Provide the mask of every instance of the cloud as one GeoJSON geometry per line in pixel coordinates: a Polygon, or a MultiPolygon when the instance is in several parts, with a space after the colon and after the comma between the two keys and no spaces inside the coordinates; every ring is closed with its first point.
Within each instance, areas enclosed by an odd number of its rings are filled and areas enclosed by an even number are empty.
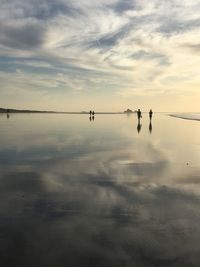
{"type": "MultiPolygon", "coordinates": [[[[76,87],[82,93],[90,92],[88,96],[91,100],[92,92],[99,92],[100,95],[104,93],[108,96],[108,92],[112,93],[120,102],[120,93],[134,96],[133,92],[142,95],[146,88],[156,88],[155,95],[151,89],[150,93],[155,96],[167,90],[164,81],[170,80],[166,77],[172,77],[177,69],[188,74],[191,78],[190,88],[192,84],[191,66],[198,66],[199,64],[192,53],[190,59],[192,63],[190,67],[183,62],[189,61],[186,55],[181,52],[184,44],[196,45],[196,39],[199,34],[199,4],[194,1],[189,2],[171,1],[160,1],[156,0],[148,1],[114,0],[107,2],[103,0],[96,2],[89,0],[83,0],[79,2],[72,2],[65,0],[58,0],[54,1],[46,0],[41,3],[37,0],[29,1],[18,0],[12,1],[2,1],[0,13],[0,54],[4,59],[1,69],[7,72],[13,73],[15,65],[18,61],[20,66],[15,66],[15,68],[26,69],[27,77],[30,81],[29,72],[34,72],[33,79],[30,83],[35,83],[43,74],[45,80],[49,71],[49,80],[56,73],[64,73],[66,82],[66,93],[77,92],[76,87]],[[103,89],[107,85],[108,89],[103,89]]],[[[173,85],[173,90],[179,91],[175,80],[169,85],[173,85]]],[[[46,89],[52,98],[52,92],[46,83],[46,89]]],[[[9,80],[3,89],[9,88],[9,80]]],[[[62,88],[62,82],[57,84],[62,88]]],[[[192,86],[195,92],[196,87],[192,86]]],[[[183,85],[186,80],[182,80],[183,85]]]]}
{"type": "Polygon", "coordinates": [[[162,33],[169,34],[173,34],[177,33],[180,34],[185,32],[190,31],[196,28],[199,28],[200,24],[200,21],[198,17],[198,19],[186,20],[177,20],[175,19],[169,20],[169,18],[165,19],[164,17],[163,19],[163,24],[159,27],[159,31],[162,33]]]}
{"type": "Polygon", "coordinates": [[[21,49],[19,50],[27,49],[29,50],[41,47],[43,45],[45,38],[45,30],[42,24],[41,24],[37,22],[31,21],[27,23],[20,23],[10,24],[12,23],[6,24],[1,24],[0,29],[0,42],[3,46],[8,47],[15,49],[21,49]]]}
{"type": "Polygon", "coordinates": [[[15,19],[26,18],[36,18],[42,20],[46,20],[51,19],[59,15],[66,14],[70,16],[71,15],[75,15],[78,11],[70,1],[66,1],[58,0],[57,1],[45,0],[41,2],[37,0],[30,1],[17,0],[13,1],[7,0],[9,1],[4,1],[2,4],[2,10],[1,17],[4,18],[7,16],[14,17],[15,19]]]}
{"type": "Polygon", "coordinates": [[[196,52],[197,54],[200,50],[200,44],[191,44],[187,43],[189,44],[183,44],[182,47],[190,51],[195,54],[196,52]]]}
{"type": "Polygon", "coordinates": [[[123,1],[119,0],[120,1],[117,1],[111,5],[108,5],[109,8],[113,9],[116,13],[121,14],[127,11],[134,10],[138,8],[138,4],[137,6],[136,1],[131,0],[127,0],[123,1]]]}
{"type": "Polygon", "coordinates": [[[132,57],[133,58],[137,60],[152,60],[159,61],[157,62],[161,65],[170,65],[169,60],[166,55],[162,54],[147,52],[144,50],[139,50],[139,51],[133,54],[132,57]]]}

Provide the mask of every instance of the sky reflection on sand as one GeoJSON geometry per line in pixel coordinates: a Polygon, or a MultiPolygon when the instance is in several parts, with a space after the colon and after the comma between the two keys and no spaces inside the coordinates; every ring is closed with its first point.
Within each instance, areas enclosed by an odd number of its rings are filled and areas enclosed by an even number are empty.
{"type": "Polygon", "coordinates": [[[162,115],[156,115],[153,119],[151,136],[149,132],[149,120],[143,115],[141,133],[137,133],[137,122],[134,116],[129,117],[105,115],[97,116],[94,122],[90,122],[86,116],[16,115],[7,120],[1,116],[0,120],[1,129],[0,136],[2,142],[0,152],[0,191],[1,195],[0,210],[0,249],[2,266],[52,266],[177,266],[199,266],[200,218],[200,191],[198,186],[200,182],[199,145],[198,137],[200,133],[200,126],[198,122],[179,120],[162,115]]]}

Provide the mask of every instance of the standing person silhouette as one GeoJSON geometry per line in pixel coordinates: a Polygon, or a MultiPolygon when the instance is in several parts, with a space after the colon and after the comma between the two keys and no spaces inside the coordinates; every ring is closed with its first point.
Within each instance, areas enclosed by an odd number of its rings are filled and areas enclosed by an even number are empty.
{"type": "Polygon", "coordinates": [[[90,113],[90,117],[92,115],[92,111],[90,109],[89,115],[90,113]]]}
{"type": "Polygon", "coordinates": [[[151,121],[153,113],[153,112],[150,108],[149,115],[150,121],[151,121]]]}
{"type": "Polygon", "coordinates": [[[95,114],[95,112],[93,110],[92,113],[93,117],[95,114]]]}
{"type": "Polygon", "coordinates": [[[10,110],[8,108],[7,110],[7,119],[11,118],[10,117],[10,113],[9,115],[10,110]]]}
{"type": "Polygon", "coordinates": [[[140,121],[140,118],[142,118],[142,114],[140,109],[138,109],[137,112],[138,121],[140,121]]]}

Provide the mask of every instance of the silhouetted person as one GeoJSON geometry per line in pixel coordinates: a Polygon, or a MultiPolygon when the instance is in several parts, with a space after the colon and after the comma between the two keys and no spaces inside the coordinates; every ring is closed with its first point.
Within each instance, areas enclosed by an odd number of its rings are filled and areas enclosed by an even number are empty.
{"type": "Polygon", "coordinates": [[[150,108],[149,115],[150,121],[152,118],[153,112],[150,108]]]}
{"type": "Polygon", "coordinates": [[[149,127],[149,131],[151,135],[152,129],[152,124],[150,120],[149,127]]]}
{"type": "Polygon", "coordinates": [[[10,111],[11,110],[7,109],[7,119],[11,118],[10,117],[9,113],[10,111]]]}
{"type": "Polygon", "coordinates": [[[89,115],[90,113],[90,117],[92,115],[92,111],[90,109],[89,115]]]}
{"type": "Polygon", "coordinates": [[[140,119],[142,116],[141,110],[139,109],[138,108],[137,113],[138,121],[140,121],[140,119]]]}
{"type": "Polygon", "coordinates": [[[92,113],[93,117],[95,114],[95,112],[93,110],[92,113]]]}
{"type": "Polygon", "coordinates": [[[138,123],[137,127],[138,135],[140,132],[142,127],[142,123],[141,125],[138,118],[138,123]]]}

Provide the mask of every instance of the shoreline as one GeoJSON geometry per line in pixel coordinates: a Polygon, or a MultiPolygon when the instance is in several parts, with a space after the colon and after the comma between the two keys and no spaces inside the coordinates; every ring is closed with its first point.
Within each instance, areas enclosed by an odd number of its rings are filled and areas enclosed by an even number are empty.
{"type": "Polygon", "coordinates": [[[181,119],[188,120],[200,121],[200,118],[196,118],[192,117],[194,118],[190,117],[186,117],[172,114],[169,114],[170,117],[181,119]]]}
{"type": "MultiPolygon", "coordinates": [[[[0,114],[8,114],[6,113],[11,114],[66,114],[71,115],[69,114],[86,115],[90,115],[90,113],[88,112],[64,112],[48,111],[12,111],[6,112],[8,111],[2,112],[0,110],[0,114]]],[[[117,115],[122,114],[127,115],[126,113],[120,112],[95,112],[95,116],[97,114],[106,114],[117,115]]],[[[136,114],[134,113],[130,113],[132,114],[127,114],[129,115],[136,114]]]]}

